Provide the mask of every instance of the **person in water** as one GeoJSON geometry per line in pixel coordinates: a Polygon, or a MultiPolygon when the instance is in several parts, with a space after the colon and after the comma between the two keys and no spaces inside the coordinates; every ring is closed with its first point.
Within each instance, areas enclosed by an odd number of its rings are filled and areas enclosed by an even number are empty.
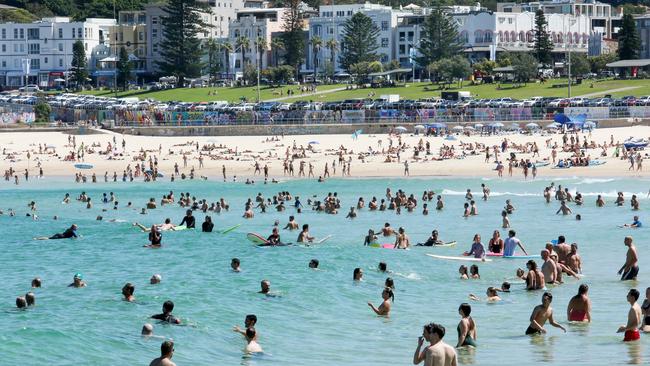
{"type": "Polygon", "coordinates": [[[150,279],[150,284],[159,284],[161,282],[162,278],[160,274],[154,274],[150,279]]]}
{"type": "Polygon", "coordinates": [[[267,245],[280,245],[281,243],[281,241],[278,228],[276,227],[274,227],[271,235],[267,237],[267,245]]]}
{"type": "Polygon", "coordinates": [[[476,341],[477,337],[476,325],[472,317],[470,316],[471,312],[471,306],[467,303],[462,303],[459,307],[458,311],[461,317],[461,319],[457,327],[458,335],[458,341],[456,346],[457,348],[467,346],[477,347],[476,341]]]}
{"type": "Polygon", "coordinates": [[[433,230],[430,237],[423,243],[418,243],[417,246],[430,246],[441,245],[443,244],[442,240],[439,239],[439,234],[437,230],[433,230]]]}
{"type": "Polygon", "coordinates": [[[317,259],[311,259],[309,263],[308,267],[312,269],[318,269],[319,264],[319,260],[317,259]]]}
{"type": "Polygon", "coordinates": [[[256,331],[254,327],[248,327],[245,332],[245,339],[246,337],[247,344],[244,349],[244,352],[249,354],[254,353],[263,353],[263,351],[262,347],[258,344],[256,340],[257,340],[256,331]]]}
{"type": "Polygon", "coordinates": [[[624,243],[628,248],[626,255],[626,260],[624,264],[618,272],[619,275],[622,275],[621,280],[636,280],[639,271],[638,262],[638,257],[635,245],[633,244],[633,240],[631,236],[627,236],[624,240],[624,243]]]}
{"type": "Polygon", "coordinates": [[[151,229],[148,235],[148,236],[150,243],[149,247],[159,247],[161,246],[162,234],[158,229],[157,225],[152,225],[151,229]]]}
{"type": "Polygon", "coordinates": [[[208,215],[206,215],[203,223],[202,224],[202,232],[212,232],[214,225],[210,216],[208,215]]]}
{"type": "Polygon", "coordinates": [[[424,326],[422,335],[418,340],[418,345],[414,353],[413,360],[413,365],[418,365],[424,361],[426,366],[436,366],[440,365],[449,366],[457,366],[457,357],[455,349],[443,341],[445,334],[445,327],[439,324],[431,323],[424,326]],[[421,351],[423,344],[425,340],[429,342],[429,346],[425,347],[425,349],[421,351]]]}
{"type": "Polygon", "coordinates": [[[376,307],[370,302],[367,303],[370,308],[379,316],[389,316],[391,308],[391,301],[395,302],[394,301],[394,295],[393,290],[389,287],[385,287],[382,293],[382,297],[383,301],[379,307],[376,307]]]}
{"type": "Polygon", "coordinates": [[[46,239],[61,239],[78,238],[78,236],[77,231],[78,227],[76,224],[72,224],[71,226],[62,233],[58,233],[53,235],[46,239]]]}
{"type": "Polygon", "coordinates": [[[85,281],[83,281],[83,277],[81,273],[76,273],[73,277],[73,283],[69,284],[68,287],[73,287],[77,288],[86,287],[87,285],[85,281]]]}
{"type": "Polygon", "coordinates": [[[363,273],[362,269],[357,267],[357,268],[354,269],[353,274],[353,280],[356,281],[362,281],[363,277],[363,273]]]}
{"type": "Polygon", "coordinates": [[[462,253],[466,256],[472,256],[475,258],[485,260],[485,254],[486,256],[485,247],[481,241],[481,237],[479,234],[475,234],[474,238],[473,239],[473,243],[469,252],[462,253]]]}
{"type": "Polygon", "coordinates": [[[240,260],[237,258],[232,258],[231,261],[231,268],[233,272],[239,272],[241,271],[240,266],[240,260]]]}
{"type": "Polygon", "coordinates": [[[464,265],[461,265],[458,271],[460,275],[460,279],[465,279],[463,280],[469,279],[469,276],[468,267],[464,265]]]}
{"type": "Polygon", "coordinates": [[[578,294],[572,297],[568,304],[567,309],[567,315],[568,321],[581,322],[591,322],[591,301],[588,296],[588,289],[589,289],[587,284],[581,284],[578,289],[578,294]]]}
{"type": "MultiPolygon", "coordinates": [[[[254,314],[247,314],[245,318],[244,324],[246,329],[255,327],[257,322],[257,316],[254,314]]],[[[242,336],[246,336],[246,330],[242,330],[239,326],[233,326],[233,331],[238,333],[242,335],[242,336]]],[[[257,334],[254,339],[257,340],[257,334]]]]}
{"type": "Polygon", "coordinates": [[[181,226],[185,225],[188,229],[192,229],[195,228],[195,218],[192,213],[192,209],[188,209],[179,226],[181,226]]]}
{"type": "Polygon", "coordinates": [[[260,284],[260,286],[261,290],[257,293],[268,295],[270,294],[270,288],[271,284],[269,280],[262,280],[260,284]]]}
{"type": "Polygon", "coordinates": [[[649,286],[646,290],[645,295],[646,297],[643,302],[641,306],[643,318],[642,327],[641,326],[642,331],[646,332],[646,333],[650,332],[650,288],[649,286]]]}
{"type": "Polygon", "coordinates": [[[640,334],[639,329],[642,323],[642,310],[637,301],[640,295],[639,291],[635,289],[630,289],[627,295],[627,300],[631,305],[630,309],[628,313],[628,319],[626,325],[621,325],[618,329],[617,333],[624,332],[624,342],[636,341],[640,339],[640,334]]]}
{"type": "Polygon", "coordinates": [[[174,342],[170,340],[164,340],[161,345],[161,356],[152,360],[149,366],[176,366],[176,364],[171,361],[174,351],[174,342]]]}
{"type": "Polygon", "coordinates": [[[134,294],[135,290],[135,286],[131,283],[127,283],[123,286],[122,291],[122,295],[124,296],[124,300],[128,302],[132,302],[136,300],[134,294]]]}
{"type": "Polygon", "coordinates": [[[634,228],[640,228],[643,226],[641,221],[639,220],[639,216],[635,216],[637,215],[633,216],[633,222],[630,224],[624,224],[623,227],[634,228]]]}
{"type": "Polygon", "coordinates": [[[168,300],[163,303],[162,308],[162,313],[160,314],[152,315],[150,318],[155,319],[172,324],[180,324],[181,320],[173,316],[172,312],[174,308],[174,303],[170,300],[168,300]]]}
{"type": "MultiPolygon", "coordinates": [[[[497,302],[502,300],[498,294],[498,290],[494,287],[489,287],[486,291],[486,301],[489,302],[497,302]]],[[[481,301],[481,299],[477,296],[473,294],[469,294],[469,298],[474,301],[481,301]]]]}
{"type": "Polygon", "coordinates": [[[315,238],[309,234],[309,225],[305,223],[302,227],[302,231],[298,234],[297,242],[309,242],[309,243],[313,242],[315,238]]]}
{"type": "Polygon", "coordinates": [[[525,333],[527,335],[533,335],[546,333],[544,326],[547,320],[553,326],[562,329],[566,334],[566,329],[560,324],[555,321],[553,317],[553,311],[551,307],[552,298],[553,298],[551,293],[545,292],[542,297],[542,304],[535,307],[530,317],[530,324],[525,333]]]}
{"type": "Polygon", "coordinates": [[[377,242],[377,237],[375,234],[374,230],[370,229],[368,230],[368,234],[369,235],[365,236],[364,242],[364,246],[367,246],[378,243],[377,242]]]}

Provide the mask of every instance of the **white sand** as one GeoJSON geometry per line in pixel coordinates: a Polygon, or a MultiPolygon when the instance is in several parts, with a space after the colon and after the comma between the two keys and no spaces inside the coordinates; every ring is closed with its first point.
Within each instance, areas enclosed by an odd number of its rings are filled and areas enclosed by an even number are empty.
{"type": "MultiPolygon", "coordinates": [[[[431,157],[438,156],[439,149],[443,144],[456,146],[456,152],[460,154],[460,142],[480,142],[489,145],[498,145],[504,137],[517,144],[536,141],[540,149],[541,158],[530,159],[534,161],[550,158],[551,152],[546,146],[545,140],[551,138],[561,146],[563,135],[555,134],[551,135],[537,134],[532,135],[510,134],[491,136],[457,136],[457,141],[449,141],[439,137],[428,137],[403,134],[401,139],[410,147],[401,153],[401,162],[384,163],[385,155],[380,154],[368,157],[363,163],[358,157],[358,152],[368,152],[369,147],[381,151],[377,142],[382,139],[382,147],[388,148],[389,135],[361,135],[356,141],[349,135],[322,135],[286,136],[278,142],[263,142],[267,137],[258,136],[223,137],[219,136],[193,137],[150,137],[113,134],[76,135],[77,147],[83,142],[86,146],[98,141],[103,151],[115,135],[118,143],[117,153],[123,152],[121,146],[122,138],[126,139],[126,149],[123,160],[108,160],[107,155],[85,154],[85,162],[93,164],[95,168],[90,170],[79,170],[74,168],[74,162],[63,161],[63,157],[73,150],[68,144],[68,134],[56,132],[13,132],[0,134],[0,146],[15,157],[13,161],[3,156],[3,171],[13,166],[22,182],[24,169],[29,167],[31,176],[38,176],[37,160],[41,161],[45,176],[69,177],[72,181],[75,172],[82,172],[90,176],[94,171],[99,181],[103,181],[104,172],[108,171],[110,176],[115,170],[120,178],[128,163],[135,167],[134,157],[138,155],[141,148],[158,151],[158,146],[162,145],[162,156],[158,156],[160,172],[165,173],[165,181],[173,171],[174,163],[178,163],[181,171],[187,174],[193,165],[196,169],[196,176],[206,176],[213,180],[222,178],[222,165],[226,166],[229,180],[233,174],[241,178],[252,177],[254,172],[254,161],[258,160],[261,166],[268,164],[270,171],[269,178],[283,179],[283,163],[286,149],[294,143],[307,147],[309,141],[317,141],[314,153],[308,151],[305,159],[297,159],[293,162],[297,177],[300,160],[313,164],[316,177],[322,175],[325,162],[330,163],[330,174],[332,161],[337,160],[336,177],[342,176],[336,151],[341,144],[353,151],[352,160],[351,177],[387,177],[404,176],[404,159],[409,161],[411,176],[433,176],[496,177],[495,163],[485,163],[484,151],[480,151],[477,156],[439,161],[414,161],[412,148],[422,139],[431,143],[431,157]],[[227,153],[222,148],[212,153],[232,160],[214,160],[208,157],[204,157],[204,167],[199,170],[198,155],[195,146],[172,147],[190,141],[197,142],[201,145],[214,143],[226,145],[230,149],[239,151],[237,155],[227,153]],[[39,144],[55,146],[58,157],[50,154],[38,154],[39,144]],[[181,151],[188,152],[188,167],[184,169],[181,151]],[[27,151],[30,151],[31,159],[27,159],[27,151]],[[167,154],[170,149],[174,151],[173,155],[167,154]]],[[[568,169],[553,169],[549,166],[538,168],[538,177],[553,176],[599,176],[603,177],[648,175],[643,171],[629,171],[627,161],[612,157],[614,149],[609,147],[607,158],[599,158],[602,149],[588,149],[588,154],[594,159],[603,159],[607,164],[591,167],[576,167],[568,169]]],[[[650,137],[650,127],[641,126],[599,129],[592,132],[591,140],[598,144],[609,143],[612,134],[615,142],[622,142],[630,136],[650,137]]],[[[513,177],[523,178],[522,170],[516,168],[513,177]]],[[[517,154],[517,158],[531,158],[532,154],[517,154]]],[[[559,152],[560,158],[571,154],[559,152]]],[[[505,161],[506,155],[500,155],[499,160],[505,161]]],[[[588,134],[580,134],[581,142],[588,134]]],[[[428,157],[421,153],[420,158],[428,157]]],[[[504,175],[507,176],[507,163],[504,175]]],[[[393,137],[394,145],[398,139],[393,137]]]]}

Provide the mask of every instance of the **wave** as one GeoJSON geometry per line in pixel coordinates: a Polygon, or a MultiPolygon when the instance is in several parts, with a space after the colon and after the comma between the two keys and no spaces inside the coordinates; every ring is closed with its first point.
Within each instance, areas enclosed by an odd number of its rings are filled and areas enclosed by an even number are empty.
{"type": "Polygon", "coordinates": [[[617,179],[611,178],[612,179],[592,178],[586,178],[578,182],[574,183],[575,185],[588,184],[607,183],[615,181],[617,179]]]}
{"type": "MultiPolygon", "coordinates": [[[[600,195],[604,198],[614,197],[615,198],[619,195],[617,190],[593,192],[586,192],[573,189],[569,189],[573,196],[575,196],[576,192],[580,192],[583,197],[595,197],[600,195]]],[[[490,195],[495,197],[502,196],[527,197],[543,197],[543,192],[541,191],[537,193],[525,192],[516,193],[507,191],[505,192],[491,192],[490,195]]],[[[623,192],[625,199],[630,199],[632,195],[636,195],[639,200],[649,199],[647,196],[648,192],[623,192]]],[[[459,191],[444,189],[441,193],[442,195],[455,196],[464,196],[467,191],[459,191]]],[[[476,198],[482,197],[482,193],[475,193],[476,198]]],[[[552,196],[554,196],[554,192],[552,192],[552,196]]]]}
{"type": "MultiPolygon", "coordinates": [[[[520,193],[516,193],[505,191],[507,192],[490,192],[490,196],[518,196],[522,197],[541,196],[543,193],[530,193],[526,192],[520,193]]],[[[458,191],[446,189],[442,189],[444,190],[440,193],[443,195],[454,196],[460,196],[458,195],[464,196],[466,193],[466,191],[458,191]]],[[[478,197],[482,197],[482,193],[472,193],[478,197]]]]}

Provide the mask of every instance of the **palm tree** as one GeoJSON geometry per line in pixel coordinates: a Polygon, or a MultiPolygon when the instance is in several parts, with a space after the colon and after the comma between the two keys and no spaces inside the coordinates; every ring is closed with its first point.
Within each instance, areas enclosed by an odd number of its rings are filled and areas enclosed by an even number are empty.
{"type": "Polygon", "coordinates": [[[276,37],[271,39],[271,47],[273,52],[274,64],[276,68],[278,65],[279,54],[278,50],[284,50],[285,46],[283,41],[281,37],[276,37]]]}
{"type": "Polygon", "coordinates": [[[310,41],[310,42],[312,46],[313,59],[314,75],[314,82],[316,81],[317,75],[317,70],[318,54],[320,50],[323,43],[322,39],[318,36],[313,36],[310,41]]]}
{"type": "Polygon", "coordinates": [[[228,74],[230,71],[230,64],[229,57],[231,52],[233,52],[233,46],[231,43],[227,42],[223,42],[219,44],[219,48],[224,52],[225,59],[226,71],[228,74]]]}
{"type": "Polygon", "coordinates": [[[330,38],[332,39],[327,40],[325,44],[326,48],[329,50],[330,54],[330,60],[332,67],[333,72],[335,72],[335,55],[338,48],[338,43],[335,38],[330,38]]]}
{"type": "Polygon", "coordinates": [[[250,41],[248,37],[242,36],[241,36],[236,39],[236,45],[239,49],[240,47],[241,55],[241,69],[243,72],[244,68],[245,56],[246,49],[248,49],[250,45],[250,41]]]}
{"type": "Polygon", "coordinates": [[[262,62],[264,54],[265,54],[267,46],[266,38],[262,36],[258,36],[255,41],[256,47],[259,54],[258,65],[259,68],[262,68],[263,64],[262,62]]]}

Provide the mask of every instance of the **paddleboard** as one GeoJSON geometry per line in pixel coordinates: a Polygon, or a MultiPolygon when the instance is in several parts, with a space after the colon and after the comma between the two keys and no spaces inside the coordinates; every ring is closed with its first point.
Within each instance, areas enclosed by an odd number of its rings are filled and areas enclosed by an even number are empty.
{"type": "Polygon", "coordinates": [[[184,226],[176,226],[171,230],[176,231],[180,231],[188,229],[187,226],[183,225],[184,226]]]}
{"type": "Polygon", "coordinates": [[[491,262],[492,260],[487,258],[483,260],[479,258],[469,257],[464,256],[460,257],[452,256],[445,256],[430,254],[425,254],[428,256],[439,259],[454,260],[462,261],[483,262],[483,261],[487,262],[491,262]]]}
{"type": "Polygon", "coordinates": [[[490,252],[486,253],[486,256],[491,257],[499,257],[507,259],[529,259],[540,258],[540,255],[520,255],[508,256],[504,256],[503,253],[497,253],[490,252]]]}
{"type": "Polygon", "coordinates": [[[452,241],[443,244],[433,245],[433,247],[451,247],[456,246],[457,242],[456,241],[452,241]]]}
{"type": "Polygon", "coordinates": [[[255,244],[266,244],[268,243],[266,239],[259,235],[255,233],[248,233],[247,235],[247,239],[251,242],[255,244]]]}
{"type": "Polygon", "coordinates": [[[221,234],[225,234],[230,232],[236,229],[242,225],[243,224],[238,224],[236,225],[231,227],[224,230],[220,232],[221,234]]]}
{"type": "Polygon", "coordinates": [[[264,244],[259,244],[255,246],[260,248],[269,247],[273,247],[290,246],[294,244],[292,243],[282,243],[274,245],[266,244],[268,243],[262,243],[264,244]]]}

